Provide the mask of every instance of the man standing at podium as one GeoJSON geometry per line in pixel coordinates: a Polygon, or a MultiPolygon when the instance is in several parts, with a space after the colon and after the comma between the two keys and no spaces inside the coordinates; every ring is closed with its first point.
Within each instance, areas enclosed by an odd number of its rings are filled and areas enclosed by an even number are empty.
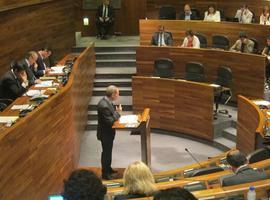
{"type": "Polygon", "coordinates": [[[116,121],[120,118],[120,114],[119,114],[122,110],[122,109],[121,105],[115,107],[112,103],[119,99],[119,89],[115,86],[112,85],[107,87],[106,92],[106,96],[102,98],[99,102],[97,106],[98,114],[98,119],[97,138],[101,141],[102,149],[101,161],[102,171],[102,178],[108,180],[113,179],[113,174],[117,172],[111,168],[113,142],[115,135],[115,131],[112,127],[115,121],[116,121]]]}

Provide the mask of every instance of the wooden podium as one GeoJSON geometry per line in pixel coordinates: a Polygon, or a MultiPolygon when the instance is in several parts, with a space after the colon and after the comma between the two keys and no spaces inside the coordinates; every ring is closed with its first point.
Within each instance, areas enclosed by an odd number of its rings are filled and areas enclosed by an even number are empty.
{"type": "Polygon", "coordinates": [[[150,109],[146,107],[142,113],[143,114],[138,114],[138,123],[134,124],[124,123],[120,123],[120,121],[119,120],[114,123],[113,128],[117,130],[126,130],[137,131],[140,133],[141,137],[141,160],[150,167],[151,167],[151,160],[150,133],[150,123],[149,125],[150,119],[150,109]]]}

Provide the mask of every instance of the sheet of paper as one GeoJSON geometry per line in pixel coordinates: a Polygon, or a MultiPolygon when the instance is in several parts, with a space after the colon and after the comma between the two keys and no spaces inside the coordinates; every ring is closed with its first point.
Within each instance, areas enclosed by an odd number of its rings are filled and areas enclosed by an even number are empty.
{"type": "Polygon", "coordinates": [[[216,84],[210,84],[210,86],[217,88],[222,87],[220,85],[216,84]]]}
{"type": "Polygon", "coordinates": [[[45,93],[45,90],[28,90],[26,93],[26,95],[30,97],[38,95],[41,95],[45,93]]]}
{"type": "Polygon", "coordinates": [[[51,87],[53,85],[53,81],[52,80],[49,80],[45,81],[41,81],[41,83],[37,84],[35,84],[36,89],[38,87],[51,87]]]}
{"type": "Polygon", "coordinates": [[[14,123],[19,117],[20,116],[0,116],[0,123],[14,123]]]}
{"type": "Polygon", "coordinates": [[[13,105],[11,108],[11,110],[24,110],[29,108],[31,106],[28,104],[23,104],[19,105],[13,105]]]}
{"type": "Polygon", "coordinates": [[[121,116],[119,120],[119,123],[122,124],[137,124],[138,122],[138,115],[123,115],[125,116],[121,116]]]}
{"type": "Polygon", "coordinates": [[[57,78],[54,76],[44,76],[39,78],[41,80],[55,80],[57,78]]]}
{"type": "Polygon", "coordinates": [[[257,105],[267,106],[270,105],[270,102],[269,101],[261,100],[254,100],[256,101],[252,101],[257,105]]]}
{"type": "Polygon", "coordinates": [[[51,74],[55,73],[55,74],[59,73],[57,74],[62,73],[63,73],[63,68],[66,66],[55,66],[50,68],[53,70],[49,73],[51,74]]]}

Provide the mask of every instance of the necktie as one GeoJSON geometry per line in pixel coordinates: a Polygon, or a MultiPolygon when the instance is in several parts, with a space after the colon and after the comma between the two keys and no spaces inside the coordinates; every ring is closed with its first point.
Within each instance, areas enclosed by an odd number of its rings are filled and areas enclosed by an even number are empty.
{"type": "Polygon", "coordinates": [[[106,7],[107,6],[103,5],[103,10],[102,15],[103,19],[105,17],[106,7]]]}
{"type": "Polygon", "coordinates": [[[241,45],[241,52],[244,52],[245,44],[243,42],[241,45]]]}
{"type": "Polygon", "coordinates": [[[163,34],[159,33],[159,40],[158,44],[159,42],[158,46],[162,46],[162,35],[163,34]]]}

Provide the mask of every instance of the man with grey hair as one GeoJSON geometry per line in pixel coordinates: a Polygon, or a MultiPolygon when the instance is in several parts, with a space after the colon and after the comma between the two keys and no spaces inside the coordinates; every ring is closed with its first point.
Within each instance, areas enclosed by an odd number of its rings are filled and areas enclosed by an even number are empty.
{"type": "Polygon", "coordinates": [[[113,142],[115,135],[115,131],[112,127],[115,121],[116,121],[120,118],[120,114],[119,114],[122,110],[121,103],[120,105],[115,107],[112,103],[119,99],[119,89],[115,86],[111,85],[109,86],[108,86],[106,90],[106,95],[99,102],[97,106],[98,114],[97,139],[101,141],[102,149],[101,161],[102,171],[102,178],[108,180],[113,179],[113,178],[112,174],[117,172],[111,168],[112,154],[113,142]]]}

